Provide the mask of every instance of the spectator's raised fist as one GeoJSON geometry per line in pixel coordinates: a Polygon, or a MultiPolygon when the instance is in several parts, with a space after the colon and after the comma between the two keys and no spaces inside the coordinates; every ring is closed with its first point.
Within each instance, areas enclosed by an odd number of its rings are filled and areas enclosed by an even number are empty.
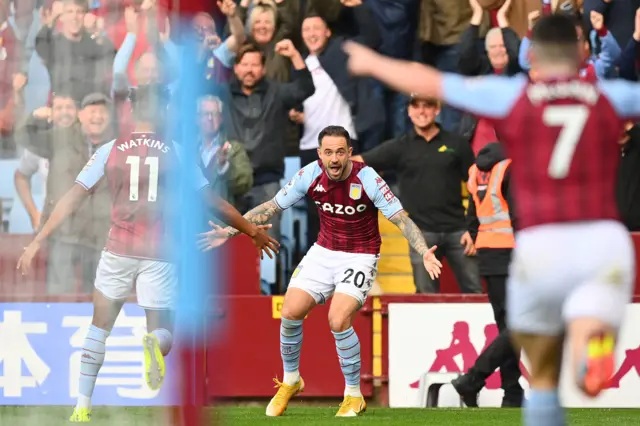
{"type": "Polygon", "coordinates": [[[293,44],[291,40],[285,39],[275,44],[275,51],[280,55],[286,57],[291,58],[299,53],[293,44]]]}
{"type": "Polygon", "coordinates": [[[52,112],[51,108],[47,107],[40,107],[33,111],[32,116],[37,119],[51,121],[52,112]]]}
{"type": "Polygon", "coordinates": [[[209,35],[204,38],[203,43],[205,48],[210,49],[214,49],[218,47],[221,43],[222,42],[220,38],[217,34],[212,34],[214,35],[209,35]]]}
{"type": "Polygon", "coordinates": [[[346,7],[356,7],[361,5],[362,4],[362,0],[341,0],[342,5],[346,7]]]}
{"type": "Polygon", "coordinates": [[[221,0],[223,1],[218,1],[217,4],[221,12],[225,15],[229,17],[231,17],[235,16],[236,12],[236,3],[232,0],[221,0]]]}
{"type": "Polygon", "coordinates": [[[23,90],[27,83],[27,77],[25,74],[21,73],[17,73],[13,75],[13,79],[12,84],[14,92],[17,93],[21,92],[23,90]]]}
{"type": "Polygon", "coordinates": [[[127,32],[133,34],[137,34],[138,30],[138,13],[133,6],[128,6],[130,7],[125,8],[124,15],[125,25],[127,32]]]}
{"type": "Polygon", "coordinates": [[[528,17],[528,29],[531,30],[535,24],[538,19],[540,18],[541,14],[540,10],[536,10],[529,13],[527,19],[528,17]]]}
{"type": "Polygon", "coordinates": [[[600,31],[604,26],[604,19],[603,15],[599,13],[594,10],[593,9],[590,13],[590,20],[593,27],[596,31],[600,31]]]}

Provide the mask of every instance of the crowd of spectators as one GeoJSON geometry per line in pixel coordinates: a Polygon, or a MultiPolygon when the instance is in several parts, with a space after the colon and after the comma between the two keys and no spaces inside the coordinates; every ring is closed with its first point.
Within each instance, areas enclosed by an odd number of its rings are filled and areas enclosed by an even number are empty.
{"type": "MultiPolygon", "coordinates": [[[[640,0],[221,0],[183,21],[168,0],[0,0],[0,168],[13,167],[12,192],[0,194],[2,232],[25,233],[35,232],[99,146],[132,130],[130,101],[138,85],[161,84],[171,96],[180,92],[182,71],[190,66],[198,70],[200,90],[194,122],[181,124],[197,126],[201,135],[191,147],[201,153],[199,165],[223,196],[244,212],[274,196],[285,174],[285,157],[299,157],[302,165],[314,160],[318,131],[329,124],[346,127],[355,141],[355,151],[397,185],[398,195],[429,240],[440,240],[463,292],[481,292],[472,240],[465,221],[461,185],[478,152],[488,143],[500,141],[491,124],[431,100],[394,92],[374,80],[350,77],[341,43],[352,38],[385,54],[402,59],[414,59],[447,71],[472,76],[528,72],[528,31],[542,13],[567,13],[575,16],[580,40],[584,43],[583,79],[622,78],[636,81],[640,41],[640,0]],[[184,41],[189,34],[196,36],[200,45],[193,59],[183,56],[184,41]],[[26,220],[10,220],[17,206],[26,211],[26,220]]],[[[77,290],[76,283],[88,291],[92,286],[96,263],[109,229],[109,194],[99,185],[92,198],[50,240],[46,281],[48,293],[59,294],[77,290]]],[[[630,122],[620,142],[622,161],[618,192],[623,217],[631,230],[640,230],[640,129],[630,122]]],[[[316,240],[319,220],[313,204],[307,209],[307,246],[316,240]]],[[[438,285],[414,273],[418,292],[438,292],[438,285]]],[[[280,222],[275,217],[273,231],[278,238],[280,222]]]]}

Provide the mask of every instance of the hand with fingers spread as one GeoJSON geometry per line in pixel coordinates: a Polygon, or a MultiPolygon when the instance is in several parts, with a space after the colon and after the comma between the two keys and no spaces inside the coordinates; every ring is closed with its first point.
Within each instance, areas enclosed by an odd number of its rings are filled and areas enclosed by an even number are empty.
{"type": "Polygon", "coordinates": [[[434,245],[426,251],[423,256],[423,260],[424,266],[429,275],[432,280],[434,280],[439,277],[441,272],[442,264],[436,257],[435,252],[437,250],[437,246],[434,245]]]}
{"type": "MultiPolygon", "coordinates": [[[[273,226],[270,224],[263,225],[257,225],[255,234],[251,237],[255,246],[262,252],[260,252],[261,260],[265,252],[271,259],[272,257],[279,252],[279,242],[268,235],[267,231],[273,226]]],[[[213,228],[210,231],[200,234],[201,239],[198,242],[198,246],[201,250],[206,251],[223,245],[230,237],[231,228],[223,228],[209,221],[209,225],[213,228]]]]}
{"type": "Polygon", "coordinates": [[[278,241],[268,235],[267,230],[272,225],[257,225],[257,232],[251,237],[255,246],[260,250],[260,257],[262,260],[264,252],[272,259],[279,251],[279,247],[280,245],[278,241]]]}

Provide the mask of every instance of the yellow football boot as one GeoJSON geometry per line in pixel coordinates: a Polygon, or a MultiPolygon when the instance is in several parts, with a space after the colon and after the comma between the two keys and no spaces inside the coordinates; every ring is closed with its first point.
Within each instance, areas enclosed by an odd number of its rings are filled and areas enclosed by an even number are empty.
{"type": "Polygon", "coordinates": [[[354,417],[358,416],[362,414],[366,411],[366,403],[363,397],[364,396],[356,397],[346,395],[335,417],[354,417]]]}
{"type": "Polygon", "coordinates": [[[266,415],[271,417],[282,416],[286,410],[289,402],[293,397],[302,392],[303,392],[305,384],[302,378],[294,385],[288,385],[279,381],[276,377],[274,380],[275,386],[278,390],[276,394],[272,399],[266,409],[266,415]]]}
{"type": "Polygon", "coordinates": [[[74,410],[70,418],[69,419],[70,422],[90,422],[91,418],[91,410],[86,408],[74,408],[74,410]]]}
{"type": "Polygon", "coordinates": [[[148,386],[151,390],[158,390],[162,385],[165,375],[165,364],[164,357],[160,349],[158,340],[154,334],[146,334],[143,339],[145,374],[146,381],[148,386]]]}

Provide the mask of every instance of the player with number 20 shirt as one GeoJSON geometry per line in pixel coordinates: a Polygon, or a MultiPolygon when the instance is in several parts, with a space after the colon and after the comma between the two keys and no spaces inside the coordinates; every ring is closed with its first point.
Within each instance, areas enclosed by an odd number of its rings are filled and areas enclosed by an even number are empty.
{"type": "MultiPolygon", "coordinates": [[[[281,311],[280,347],[284,370],[283,382],[274,379],[279,390],[266,408],[266,416],[281,416],[287,408],[290,399],[303,390],[305,385],[299,372],[303,320],[313,307],[333,297],[329,313],[329,324],[334,336],[340,364],[345,380],[345,397],[337,413],[337,417],[352,417],[363,413],[367,406],[360,391],[360,346],[357,334],[352,326],[352,318],[365,301],[376,275],[381,241],[378,226],[378,212],[397,225],[415,250],[422,254],[426,270],[434,277],[439,276],[441,264],[434,255],[435,246],[428,248],[421,232],[404,211],[400,203],[380,176],[364,163],[351,161],[352,147],[349,133],[341,126],[328,126],[319,135],[318,160],[303,167],[275,197],[250,211],[244,217],[252,223],[263,224],[273,215],[292,206],[306,195],[318,206],[320,217],[320,233],[317,241],[310,249],[293,273],[281,311]]],[[[208,237],[214,241],[220,232],[214,229],[208,237]]],[[[236,231],[228,228],[226,237],[235,235],[236,231]]]]}

